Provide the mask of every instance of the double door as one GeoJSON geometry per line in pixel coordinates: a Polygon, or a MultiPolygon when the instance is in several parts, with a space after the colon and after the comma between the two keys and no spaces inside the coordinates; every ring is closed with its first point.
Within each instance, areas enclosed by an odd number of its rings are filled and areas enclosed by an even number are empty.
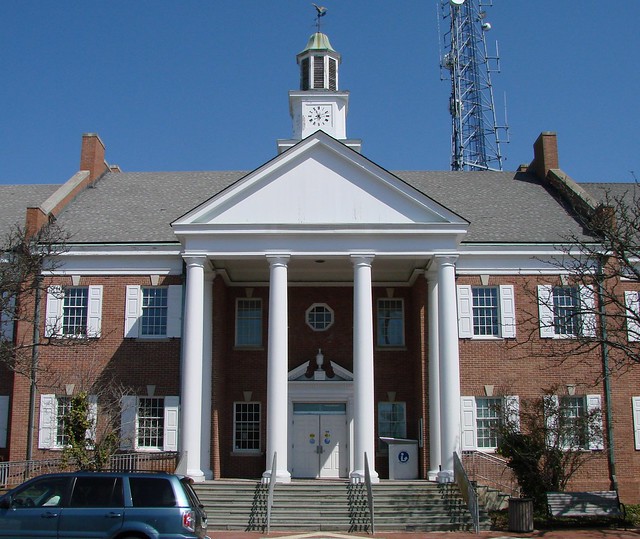
{"type": "Polygon", "coordinates": [[[346,413],[346,405],[342,403],[294,403],[293,428],[293,465],[292,476],[298,478],[331,478],[348,477],[348,445],[346,413]]]}

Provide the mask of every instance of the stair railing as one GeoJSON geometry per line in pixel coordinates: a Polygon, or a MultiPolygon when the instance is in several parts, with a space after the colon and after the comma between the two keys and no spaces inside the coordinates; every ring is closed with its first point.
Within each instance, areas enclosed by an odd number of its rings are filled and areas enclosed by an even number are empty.
{"type": "Polygon", "coordinates": [[[271,470],[271,472],[268,478],[268,492],[266,512],[266,534],[268,535],[270,532],[270,526],[272,509],[273,503],[274,491],[276,482],[275,480],[275,476],[277,469],[277,452],[274,452],[271,470]]]}
{"type": "Polygon", "coordinates": [[[374,504],[371,479],[371,478],[367,454],[365,451],[364,456],[365,478],[366,491],[367,493],[367,503],[369,512],[370,526],[370,533],[375,534],[374,504]]]}
{"type": "Polygon", "coordinates": [[[480,522],[479,521],[479,508],[477,492],[469,479],[457,452],[453,452],[454,466],[454,477],[463,498],[467,504],[469,511],[470,512],[475,534],[479,533],[480,522]]]}
{"type": "Polygon", "coordinates": [[[478,484],[494,488],[513,497],[520,498],[520,488],[513,472],[508,466],[506,460],[494,454],[474,450],[472,451],[462,451],[462,458],[469,477],[478,484]]]}

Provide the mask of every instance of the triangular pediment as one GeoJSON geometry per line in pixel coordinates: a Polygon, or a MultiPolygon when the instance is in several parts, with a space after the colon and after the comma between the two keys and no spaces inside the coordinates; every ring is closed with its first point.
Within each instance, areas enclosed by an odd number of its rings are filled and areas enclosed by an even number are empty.
{"type": "Polygon", "coordinates": [[[178,219],[174,224],[178,229],[181,225],[200,225],[218,228],[248,225],[321,226],[339,226],[356,227],[368,225],[394,227],[392,226],[466,224],[464,219],[356,152],[324,133],[319,131],[251,173],[178,219]]]}
{"type": "Polygon", "coordinates": [[[305,382],[316,382],[320,381],[333,382],[349,382],[353,381],[353,373],[334,362],[329,360],[322,368],[318,368],[315,364],[315,360],[312,359],[301,364],[297,367],[288,372],[288,381],[305,382]]]}

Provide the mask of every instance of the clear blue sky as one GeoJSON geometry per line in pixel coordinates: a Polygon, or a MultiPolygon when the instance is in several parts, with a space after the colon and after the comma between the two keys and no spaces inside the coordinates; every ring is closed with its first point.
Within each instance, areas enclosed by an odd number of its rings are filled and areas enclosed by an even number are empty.
{"type": "MultiPolygon", "coordinates": [[[[127,171],[254,169],[276,154],[276,139],[291,137],[287,92],[298,87],[298,69],[294,59],[314,30],[314,9],[308,0],[107,0],[2,0],[0,6],[0,183],[62,183],[78,169],[81,134],[96,131],[107,145],[107,160],[127,171]]],[[[640,178],[640,62],[640,2],[636,0],[494,0],[487,14],[492,26],[489,41],[499,40],[502,73],[493,75],[499,117],[505,91],[507,95],[511,143],[503,147],[508,171],[532,159],[532,144],[541,130],[558,132],[561,168],[578,181],[632,181],[632,170],[640,178]]],[[[348,136],[363,139],[363,154],[387,169],[449,170],[450,154],[449,83],[440,80],[437,0],[320,0],[330,10],[321,27],[342,56],[340,89],[351,91],[348,136]]]]}

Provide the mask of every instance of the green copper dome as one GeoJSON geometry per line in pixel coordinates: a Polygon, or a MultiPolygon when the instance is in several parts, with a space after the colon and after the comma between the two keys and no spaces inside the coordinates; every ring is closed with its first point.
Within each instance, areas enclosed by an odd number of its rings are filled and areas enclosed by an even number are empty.
{"type": "Polygon", "coordinates": [[[299,55],[310,50],[323,50],[332,52],[336,52],[332,47],[329,40],[328,36],[323,33],[317,32],[311,35],[305,48],[299,55]]]}

